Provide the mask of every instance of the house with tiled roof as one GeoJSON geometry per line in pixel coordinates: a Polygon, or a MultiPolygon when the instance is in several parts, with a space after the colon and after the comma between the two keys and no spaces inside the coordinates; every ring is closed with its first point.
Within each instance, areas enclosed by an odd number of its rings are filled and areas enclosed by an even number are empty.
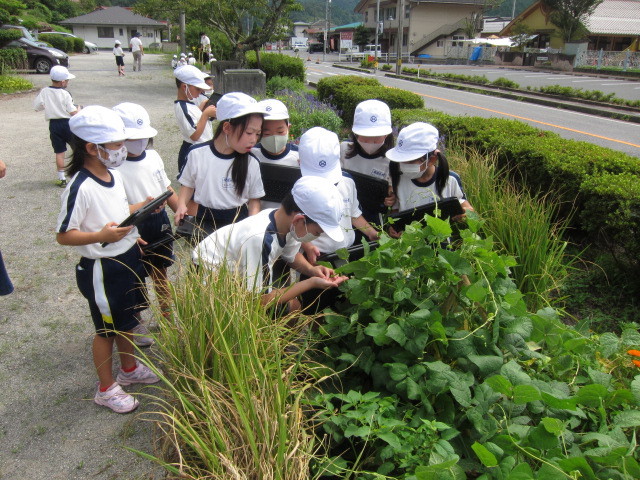
{"type": "Polygon", "coordinates": [[[117,6],[115,7],[103,7],[86,14],[61,21],[60,24],[71,28],[74,34],[88,41],[95,43],[100,48],[113,48],[115,40],[120,40],[124,46],[128,46],[130,40],[135,33],[140,32],[143,46],[148,47],[151,43],[161,43],[161,32],[168,28],[165,23],[137,14],[126,8],[117,6]]]}
{"type": "MultiPolygon", "coordinates": [[[[640,0],[604,0],[595,9],[592,15],[588,17],[584,23],[588,31],[588,50],[622,51],[626,49],[638,51],[640,41],[640,0]]],[[[549,18],[551,12],[542,2],[538,1],[522,12],[500,32],[500,36],[510,36],[515,25],[520,22],[528,26],[534,34],[538,35],[531,46],[535,48],[551,48],[560,50],[564,49],[564,42],[556,26],[551,23],[549,18]]]]}

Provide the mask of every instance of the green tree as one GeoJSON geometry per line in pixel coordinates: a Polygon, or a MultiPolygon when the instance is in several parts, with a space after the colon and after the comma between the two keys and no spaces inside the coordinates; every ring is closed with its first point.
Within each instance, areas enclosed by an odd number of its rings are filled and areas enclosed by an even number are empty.
{"type": "Polygon", "coordinates": [[[275,39],[281,32],[283,27],[290,26],[289,13],[300,8],[296,0],[198,0],[194,1],[180,0],[169,2],[162,0],[142,0],[136,4],[135,11],[152,17],[176,19],[180,11],[184,11],[188,19],[197,18],[200,23],[224,34],[233,48],[233,58],[244,64],[244,52],[252,50],[259,54],[259,50],[262,45],[275,39]]]}
{"type": "Polygon", "coordinates": [[[368,28],[363,25],[359,25],[359,26],[355,28],[354,33],[353,39],[353,43],[361,48],[370,43],[370,39],[376,34],[371,30],[373,29],[368,28]]]}
{"type": "Polygon", "coordinates": [[[521,49],[529,40],[532,33],[532,29],[526,24],[519,20],[513,27],[511,33],[512,33],[511,37],[510,37],[515,44],[515,49],[521,49]]]}
{"type": "Polygon", "coordinates": [[[549,9],[550,13],[550,20],[553,25],[557,26],[564,41],[567,42],[583,38],[587,32],[583,22],[592,14],[595,9],[603,0],[542,0],[542,5],[549,9]]]}

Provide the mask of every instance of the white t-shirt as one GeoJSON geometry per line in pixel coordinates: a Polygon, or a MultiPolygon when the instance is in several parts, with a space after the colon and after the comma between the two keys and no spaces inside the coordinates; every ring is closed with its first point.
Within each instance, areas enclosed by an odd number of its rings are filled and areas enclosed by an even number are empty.
{"type": "Polygon", "coordinates": [[[319,249],[321,253],[332,253],[341,248],[346,248],[352,245],[355,239],[355,231],[351,220],[361,216],[362,214],[357,198],[357,191],[353,179],[345,172],[343,172],[343,177],[336,185],[343,199],[344,205],[342,217],[340,223],[344,234],[344,238],[342,242],[337,242],[333,240],[327,235],[323,233],[316,239],[310,242],[319,249]]]}
{"type": "Polygon", "coordinates": [[[113,48],[113,52],[114,56],[124,56],[124,52],[121,46],[119,46],[113,48]]]}
{"type": "MultiPolygon", "coordinates": [[[[297,167],[299,168],[299,161],[298,146],[289,142],[282,153],[275,155],[267,151],[259,144],[258,144],[252,148],[251,153],[257,158],[260,163],[269,163],[288,166],[297,167]]],[[[262,201],[262,209],[277,208],[281,205],[276,202],[262,201]]]]}
{"type": "Polygon", "coordinates": [[[188,65],[195,65],[196,63],[196,61],[195,57],[188,57],[187,61],[188,65]]]}
{"type": "Polygon", "coordinates": [[[275,209],[269,209],[260,212],[241,221],[219,228],[200,243],[193,251],[193,261],[198,264],[213,268],[225,262],[230,269],[245,279],[248,291],[268,291],[276,279],[273,278],[273,265],[279,257],[291,264],[302,245],[292,237],[288,232],[283,240],[277,233],[274,215],[275,209]]]}
{"type": "MultiPolygon", "coordinates": [[[[109,222],[121,222],[129,216],[129,204],[122,179],[119,172],[109,169],[112,178],[110,182],[105,182],[97,178],[86,169],[82,169],[73,176],[62,195],[62,206],[58,218],[56,232],[63,233],[72,230],[78,230],[82,232],[98,232],[109,222]]],[[[139,235],[135,226],[124,238],[103,248],[100,243],[78,246],[74,247],[82,256],[93,259],[120,255],[130,249],[136,242],[139,235]]]]}
{"type": "Polygon", "coordinates": [[[371,156],[364,154],[357,154],[350,158],[346,158],[346,152],[352,142],[341,142],[340,151],[341,165],[343,169],[349,170],[364,174],[379,179],[385,180],[389,183],[391,183],[389,172],[389,165],[390,161],[384,156],[371,156]]]}
{"type": "Polygon", "coordinates": [[[124,184],[126,195],[131,205],[146,200],[149,196],[155,198],[165,192],[171,183],[166,174],[162,159],[156,151],[152,150],[145,150],[139,157],[129,157],[117,170],[121,174],[124,184]]]}
{"type": "Polygon", "coordinates": [[[461,180],[457,173],[450,171],[449,176],[440,196],[436,193],[435,183],[438,173],[437,167],[436,171],[431,179],[426,182],[420,182],[405,175],[401,175],[398,184],[396,193],[397,199],[397,206],[400,211],[411,209],[419,206],[426,205],[442,198],[455,197],[462,203],[466,200],[466,196],[463,190],[461,180]]]}
{"type": "Polygon", "coordinates": [[[212,52],[211,51],[210,40],[208,36],[207,35],[203,35],[202,37],[201,35],[201,43],[203,50],[204,51],[208,53],[212,52]]]}
{"type": "Polygon", "coordinates": [[[56,87],[50,86],[42,89],[37,96],[33,104],[35,111],[45,111],[45,120],[67,118],[71,118],[71,112],[77,111],[77,107],[73,104],[73,100],[69,92],[65,89],[61,87],[56,87]]]}
{"type": "Polygon", "coordinates": [[[202,113],[198,106],[190,102],[182,100],[176,100],[174,103],[174,110],[176,121],[185,142],[196,144],[199,143],[207,142],[213,139],[214,131],[211,122],[207,122],[199,139],[194,141],[189,137],[195,132],[197,125],[202,113]]]}
{"type": "Polygon", "coordinates": [[[142,46],[142,42],[139,37],[133,37],[130,41],[131,50],[132,52],[136,52],[140,51],[142,46]]]}
{"type": "Polygon", "coordinates": [[[249,153],[247,176],[244,190],[241,196],[236,195],[235,186],[231,176],[231,169],[236,153],[225,155],[218,152],[212,141],[192,147],[188,152],[185,165],[179,175],[178,180],[182,185],[195,189],[194,198],[195,202],[205,207],[221,210],[236,208],[247,203],[251,199],[261,198],[265,195],[258,161],[249,153]]]}

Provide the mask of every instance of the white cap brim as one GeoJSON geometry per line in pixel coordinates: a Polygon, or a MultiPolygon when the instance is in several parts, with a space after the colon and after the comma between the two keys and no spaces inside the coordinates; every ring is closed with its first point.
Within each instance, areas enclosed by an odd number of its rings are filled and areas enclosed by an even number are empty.
{"type": "Polygon", "coordinates": [[[339,163],[337,163],[333,169],[321,173],[314,169],[310,169],[306,166],[304,162],[300,162],[300,167],[302,176],[315,176],[327,179],[329,181],[334,184],[338,183],[342,177],[342,171],[339,163]]]}
{"type": "Polygon", "coordinates": [[[381,126],[379,127],[373,127],[365,128],[353,127],[352,132],[357,135],[367,136],[371,137],[375,137],[392,134],[392,128],[389,126],[381,126]]]}
{"type": "Polygon", "coordinates": [[[315,222],[322,228],[323,232],[327,234],[333,241],[338,242],[342,242],[344,238],[344,232],[342,227],[340,226],[329,227],[318,222],[315,222]]]}
{"type": "Polygon", "coordinates": [[[424,153],[416,152],[399,152],[394,148],[386,151],[386,157],[392,161],[400,163],[406,162],[418,159],[427,154],[429,152],[422,152],[424,153]]]}

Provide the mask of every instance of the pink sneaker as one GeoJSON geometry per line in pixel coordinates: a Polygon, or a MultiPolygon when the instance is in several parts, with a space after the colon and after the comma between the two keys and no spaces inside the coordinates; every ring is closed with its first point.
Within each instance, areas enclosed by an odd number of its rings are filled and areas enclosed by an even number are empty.
{"type": "Polygon", "coordinates": [[[124,391],[118,383],[115,383],[104,392],[100,392],[99,384],[94,398],[94,402],[99,405],[105,406],[118,413],[127,413],[133,411],[139,406],[139,402],[135,398],[124,391]]]}
{"type": "Polygon", "coordinates": [[[148,366],[138,362],[135,370],[129,373],[120,370],[117,375],[116,380],[119,384],[125,386],[137,383],[146,384],[150,384],[157,383],[160,379],[148,366]]]}

